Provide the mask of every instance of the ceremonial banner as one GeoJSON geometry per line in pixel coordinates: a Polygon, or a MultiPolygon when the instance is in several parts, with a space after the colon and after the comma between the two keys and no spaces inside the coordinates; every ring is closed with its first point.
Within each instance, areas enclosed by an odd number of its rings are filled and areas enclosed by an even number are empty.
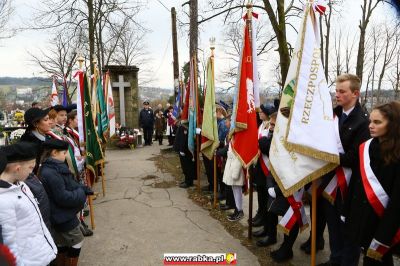
{"type": "Polygon", "coordinates": [[[219,145],[218,128],[216,115],[215,96],[214,71],[213,57],[210,57],[207,64],[207,79],[204,106],[203,121],[201,135],[202,135],[201,152],[210,160],[212,160],[215,151],[219,145]]]}
{"type": "Polygon", "coordinates": [[[107,109],[107,107],[104,96],[103,91],[102,81],[100,77],[98,77],[97,82],[97,105],[98,105],[96,109],[97,111],[97,115],[96,113],[98,123],[97,127],[99,138],[100,136],[105,143],[107,139],[108,122],[107,109]]]}
{"type": "Polygon", "coordinates": [[[325,78],[320,56],[320,42],[318,26],[312,6],[308,5],[305,12],[289,69],[282,95],[270,151],[271,170],[284,195],[289,196],[306,184],[322,176],[335,168],[339,162],[338,149],[335,136],[332,102],[325,78]]]}
{"type": "Polygon", "coordinates": [[[84,143],[85,139],[85,128],[84,121],[85,123],[84,112],[84,84],[84,72],[79,70],[75,75],[74,77],[77,77],[78,82],[77,83],[77,109],[78,125],[79,141],[80,143],[84,143]]]}
{"type": "Polygon", "coordinates": [[[247,22],[244,29],[244,38],[242,52],[240,61],[237,88],[235,91],[232,122],[234,120],[234,126],[231,131],[231,135],[233,135],[231,142],[232,150],[241,162],[244,168],[246,168],[257,160],[259,152],[258,147],[258,130],[256,118],[256,109],[254,92],[253,71],[254,66],[253,63],[252,50],[250,38],[250,29],[251,23],[247,22]]]}
{"type": "Polygon", "coordinates": [[[173,110],[172,115],[176,118],[177,118],[180,112],[181,95],[181,91],[183,88],[182,89],[182,84],[180,83],[178,92],[176,97],[174,107],[173,105],[173,110]]]}
{"type": "Polygon", "coordinates": [[[67,92],[67,88],[65,83],[63,86],[62,105],[65,107],[69,106],[68,105],[67,92]]]}
{"type": "Polygon", "coordinates": [[[99,143],[98,138],[97,132],[95,128],[93,118],[91,106],[90,91],[88,80],[86,75],[84,75],[84,106],[83,104],[84,109],[85,123],[86,131],[85,129],[86,145],[86,163],[87,163],[86,167],[91,171],[94,176],[96,176],[96,166],[103,162],[103,155],[102,150],[99,143]]]}
{"type": "Polygon", "coordinates": [[[183,107],[181,117],[181,121],[182,123],[186,123],[188,122],[189,112],[189,105],[190,87],[190,80],[189,80],[186,86],[185,93],[184,99],[185,98],[183,107]]]}
{"type": "Polygon", "coordinates": [[[188,107],[189,111],[189,115],[188,138],[188,148],[190,152],[194,155],[196,134],[197,120],[197,104],[198,106],[197,97],[197,77],[195,76],[197,71],[195,71],[196,63],[196,59],[194,56],[191,60],[190,65],[190,86],[189,105],[188,107]]]}
{"type": "Polygon", "coordinates": [[[59,105],[60,103],[59,99],[56,85],[56,81],[54,77],[53,80],[51,93],[51,97],[50,102],[51,102],[51,106],[59,105]]]}
{"type": "Polygon", "coordinates": [[[108,124],[110,136],[111,138],[114,134],[115,135],[116,130],[116,126],[115,109],[113,97],[112,93],[112,89],[111,80],[109,75],[107,72],[106,77],[106,81],[105,83],[107,87],[106,94],[105,98],[107,99],[107,113],[109,122],[108,124]]]}

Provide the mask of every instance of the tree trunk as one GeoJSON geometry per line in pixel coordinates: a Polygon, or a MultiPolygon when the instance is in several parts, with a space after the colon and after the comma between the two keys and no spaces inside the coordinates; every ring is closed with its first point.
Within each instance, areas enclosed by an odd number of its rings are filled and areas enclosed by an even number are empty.
{"type": "Polygon", "coordinates": [[[194,55],[196,54],[197,56],[198,42],[198,0],[190,0],[190,45],[189,49],[190,53],[190,58],[194,55]]]}
{"type": "Polygon", "coordinates": [[[365,36],[366,32],[365,28],[362,27],[360,31],[360,35],[358,51],[357,58],[356,70],[356,74],[360,79],[362,82],[363,74],[364,61],[365,51],[365,36]]]}
{"type": "Polygon", "coordinates": [[[88,21],[89,41],[89,51],[90,59],[89,57],[90,63],[90,68],[92,75],[94,72],[94,67],[93,62],[95,50],[95,36],[94,17],[94,13],[93,0],[89,0],[87,1],[88,11],[88,21]]]}
{"type": "Polygon", "coordinates": [[[290,58],[287,40],[286,37],[285,8],[284,10],[285,0],[277,0],[277,12],[278,18],[277,18],[269,0],[263,0],[265,8],[276,36],[278,44],[278,50],[280,61],[281,83],[281,89],[283,89],[288,71],[290,63],[290,58]]]}

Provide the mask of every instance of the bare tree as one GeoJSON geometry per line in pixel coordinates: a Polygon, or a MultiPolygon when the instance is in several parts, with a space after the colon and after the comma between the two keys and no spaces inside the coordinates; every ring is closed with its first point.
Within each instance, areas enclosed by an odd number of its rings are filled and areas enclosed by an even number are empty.
{"type": "Polygon", "coordinates": [[[385,29],[384,35],[384,39],[386,44],[383,50],[383,58],[381,64],[381,70],[380,70],[378,83],[377,90],[377,102],[379,105],[380,101],[380,95],[382,86],[382,82],[385,74],[385,72],[395,57],[395,52],[398,51],[398,45],[400,40],[399,29],[400,24],[398,22],[394,27],[390,28],[386,26],[385,29]]]}
{"type": "Polygon", "coordinates": [[[12,0],[0,0],[0,40],[3,39],[9,38],[15,35],[15,30],[10,28],[8,25],[9,20],[14,10],[11,4],[12,4],[12,0]]]}
{"type": "Polygon", "coordinates": [[[375,10],[379,3],[384,2],[386,1],[382,0],[363,0],[363,2],[361,5],[362,12],[362,16],[359,22],[360,35],[358,49],[357,58],[356,71],[356,75],[362,80],[363,76],[363,72],[365,55],[365,43],[366,33],[367,27],[370,21],[371,16],[374,10],[375,10]]]}

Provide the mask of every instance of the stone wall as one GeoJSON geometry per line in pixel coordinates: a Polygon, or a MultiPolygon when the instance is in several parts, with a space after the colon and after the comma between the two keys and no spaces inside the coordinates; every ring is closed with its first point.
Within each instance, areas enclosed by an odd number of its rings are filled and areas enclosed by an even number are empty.
{"type": "MultiPolygon", "coordinates": [[[[108,71],[110,72],[111,83],[119,81],[119,75],[123,75],[123,80],[130,83],[130,88],[126,87],[124,88],[125,94],[125,114],[126,126],[132,128],[139,128],[139,111],[140,113],[138,78],[138,73],[139,69],[135,66],[128,66],[108,65],[103,68],[104,73],[108,71]]],[[[113,86],[113,90],[112,90],[114,102],[115,110],[116,122],[120,124],[120,103],[119,88],[113,86]]]]}

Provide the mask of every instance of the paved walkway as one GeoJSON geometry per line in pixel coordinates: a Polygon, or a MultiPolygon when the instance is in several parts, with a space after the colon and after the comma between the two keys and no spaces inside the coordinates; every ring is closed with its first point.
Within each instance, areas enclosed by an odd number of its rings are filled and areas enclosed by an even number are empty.
{"type": "MultiPolygon", "coordinates": [[[[81,254],[80,265],[90,266],[111,265],[118,266],[127,265],[162,265],[163,253],[173,253],[188,252],[192,253],[233,252],[237,253],[239,265],[258,265],[258,259],[246,248],[241,245],[239,240],[233,238],[218,221],[209,216],[209,212],[193,203],[188,197],[186,190],[178,188],[175,184],[174,178],[170,174],[159,171],[151,159],[160,152],[158,144],[151,147],[140,148],[135,150],[108,150],[106,167],[107,189],[105,198],[100,195],[94,203],[96,228],[93,236],[86,238],[81,254]]],[[[96,186],[98,191],[102,189],[99,182],[96,186]]]]}

